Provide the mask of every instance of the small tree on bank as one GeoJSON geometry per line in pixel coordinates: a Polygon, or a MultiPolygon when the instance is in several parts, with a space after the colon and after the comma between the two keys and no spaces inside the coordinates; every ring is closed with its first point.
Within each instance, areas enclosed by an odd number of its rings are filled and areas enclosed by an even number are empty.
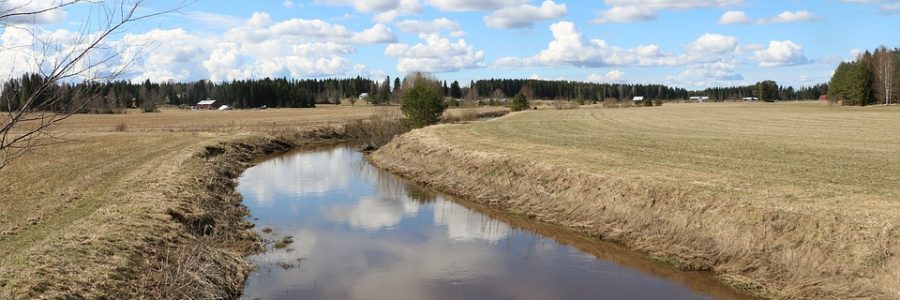
{"type": "Polygon", "coordinates": [[[520,93],[516,95],[512,101],[511,105],[510,107],[511,111],[520,111],[528,109],[529,106],[528,101],[525,95],[520,93]]]}
{"type": "Polygon", "coordinates": [[[406,118],[407,125],[412,128],[420,128],[437,123],[447,107],[443,100],[442,89],[437,82],[420,73],[416,73],[405,80],[413,82],[412,87],[405,90],[402,98],[403,102],[401,108],[406,118]]]}

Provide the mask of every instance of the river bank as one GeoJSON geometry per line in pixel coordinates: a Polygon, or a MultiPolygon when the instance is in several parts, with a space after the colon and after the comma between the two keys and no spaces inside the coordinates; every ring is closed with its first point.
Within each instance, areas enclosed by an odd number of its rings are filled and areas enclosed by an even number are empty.
{"type": "MultiPolygon", "coordinates": [[[[839,112],[803,105],[741,107],[709,106],[702,113],[693,106],[642,110],[585,110],[519,113],[482,124],[438,126],[415,131],[396,138],[369,157],[375,165],[446,193],[546,223],[555,224],[581,234],[620,243],[683,269],[711,271],[725,284],[763,297],[790,299],[838,299],[855,298],[892,299],[900,297],[898,280],[896,203],[890,201],[897,185],[881,186],[854,182],[824,183],[818,176],[840,172],[851,174],[860,170],[840,167],[842,161],[823,162],[809,150],[824,147],[817,137],[831,132],[796,137],[765,127],[751,133],[730,115],[754,114],[757,127],[768,118],[783,120],[797,111],[829,118],[846,118],[851,123],[856,112],[839,112]],[[779,152],[758,149],[774,143],[779,152]],[[695,127],[685,131],[683,121],[695,127]],[[734,161],[722,162],[715,160],[734,157],[734,161]],[[781,176],[793,178],[793,182],[781,180],[781,176]],[[726,137],[714,139],[720,131],[726,137]]],[[[827,146],[866,149],[855,136],[833,133],[827,146]]],[[[877,168],[892,168],[875,161],[856,161],[881,175],[893,174],[877,168]]],[[[869,136],[866,143],[885,138],[890,134],[869,136]]],[[[779,123],[781,130],[789,130],[790,124],[779,123]]]]}
{"type": "MultiPolygon", "coordinates": [[[[381,115],[397,116],[398,107],[328,107],[313,109],[275,109],[255,111],[208,112],[164,111],[160,113],[116,115],[77,115],[54,129],[60,140],[25,156],[0,172],[0,247],[0,299],[60,298],[167,299],[202,298],[235,298],[240,295],[245,276],[253,268],[244,258],[259,249],[259,241],[244,218],[247,212],[234,190],[234,179],[258,160],[277,152],[340,141],[354,138],[340,130],[341,125],[381,115]]],[[[449,110],[448,115],[467,113],[472,109],[449,110]]],[[[499,110],[491,107],[477,112],[499,110]]]]}

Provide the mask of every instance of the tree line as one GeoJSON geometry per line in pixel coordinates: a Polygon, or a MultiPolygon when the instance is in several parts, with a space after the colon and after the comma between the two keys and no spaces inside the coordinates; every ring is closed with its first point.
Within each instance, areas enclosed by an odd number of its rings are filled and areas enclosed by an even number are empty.
{"type": "Polygon", "coordinates": [[[819,84],[801,87],[797,89],[791,86],[780,86],[774,81],[767,80],[759,82],[753,85],[726,87],[712,87],[697,91],[690,91],[689,96],[705,96],[709,97],[710,101],[719,101],[740,100],[746,98],[757,98],[757,100],[770,102],[775,101],[808,100],[819,99],[822,95],[826,95],[829,89],[828,84],[819,84]]]}
{"type": "Polygon", "coordinates": [[[894,104],[900,96],[900,47],[890,50],[883,46],[873,52],[867,51],[859,55],[854,61],[842,62],[835,71],[829,84],[830,88],[828,95],[830,101],[844,105],[866,106],[876,104],[894,104]]]}
{"type": "MultiPolygon", "coordinates": [[[[377,86],[374,81],[360,77],[343,79],[286,79],[288,78],[240,80],[219,83],[203,80],[185,83],[167,82],[155,83],[148,80],[140,83],[133,83],[128,81],[67,83],[53,84],[50,89],[45,89],[31,101],[39,103],[51,100],[59,104],[49,109],[61,112],[87,112],[117,108],[138,107],[147,109],[160,105],[191,106],[204,99],[214,99],[236,108],[277,107],[313,107],[317,104],[339,104],[342,99],[353,99],[377,86]]],[[[45,78],[37,74],[27,74],[3,83],[0,95],[0,111],[15,111],[27,102],[45,82],[45,78]]]]}
{"type": "MultiPolygon", "coordinates": [[[[278,107],[291,107],[300,108],[313,107],[317,104],[336,104],[349,99],[354,105],[361,94],[369,94],[364,100],[376,105],[398,104],[402,101],[401,92],[413,83],[405,79],[387,77],[381,81],[359,77],[336,79],[304,79],[272,78],[240,80],[219,83],[203,80],[185,83],[173,82],[154,83],[148,80],[137,83],[127,81],[67,83],[54,84],[50,89],[44,89],[35,101],[40,102],[52,98],[63,98],[51,109],[62,112],[98,112],[131,107],[150,111],[159,105],[191,106],[204,99],[214,99],[235,108],[278,107]]],[[[829,92],[828,85],[822,84],[797,89],[779,86],[774,81],[764,81],[754,85],[730,87],[714,87],[696,91],[656,84],[626,84],[524,79],[489,79],[472,81],[465,87],[458,82],[436,81],[438,93],[446,98],[475,100],[484,99],[506,99],[522,93],[528,99],[568,100],[597,102],[611,99],[628,102],[637,95],[656,100],[686,100],[693,96],[708,96],[710,101],[740,100],[746,97],[755,97],[765,101],[816,99],[829,92]]],[[[3,83],[0,95],[0,110],[15,110],[28,100],[44,82],[44,78],[37,74],[27,74],[3,83]]],[[[844,63],[842,67],[847,69],[850,64],[844,63]]]]}

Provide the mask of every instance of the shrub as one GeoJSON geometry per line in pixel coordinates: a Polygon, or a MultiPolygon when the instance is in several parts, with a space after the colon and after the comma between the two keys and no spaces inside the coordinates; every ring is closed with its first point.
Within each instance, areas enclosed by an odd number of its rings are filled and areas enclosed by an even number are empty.
{"type": "Polygon", "coordinates": [[[385,114],[376,115],[364,120],[357,120],[349,122],[343,126],[343,133],[347,136],[360,140],[363,144],[363,149],[376,149],[390,142],[394,136],[402,134],[410,130],[406,124],[400,120],[396,113],[387,113],[385,114]]]}
{"type": "Polygon", "coordinates": [[[452,98],[446,101],[448,106],[459,107],[461,104],[459,100],[457,99],[452,98]]]}
{"type": "Polygon", "coordinates": [[[529,108],[528,100],[524,94],[519,94],[514,97],[514,98],[510,107],[511,111],[521,111],[529,108]]]}
{"type": "Polygon", "coordinates": [[[405,91],[403,98],[403,103],[401,109],[406,117],[406,121],[409,126],[413,128],[420,128],[437,123],[446,108],[441,92],[437,87],[434,81],[424,76],[416,76],[413,87],[405,91]]]}

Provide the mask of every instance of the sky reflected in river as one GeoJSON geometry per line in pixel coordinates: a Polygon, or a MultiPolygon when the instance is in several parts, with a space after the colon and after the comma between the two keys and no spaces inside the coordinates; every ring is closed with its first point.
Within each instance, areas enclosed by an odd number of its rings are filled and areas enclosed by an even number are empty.
{"type": "Polygon", "coordinates": [[[259,234],[274,241],[290,234],[295,242],[285,249],[273,249],[250,258],[259,264],[259,270],[251,275],[247,283],[244,299],[595,299],[702,299],[743,297],[718,285],[706,275],[673,271],[611,246],[506,216],[483,212],[448,201],[444,197],[373,167],[356,151],[340,147],[328,150],[292,153],[274,158],[246,171],[241,179],[238,189],[251,211],[258,230],[267,227],[275,229],[273,234],[259,234]]]}

